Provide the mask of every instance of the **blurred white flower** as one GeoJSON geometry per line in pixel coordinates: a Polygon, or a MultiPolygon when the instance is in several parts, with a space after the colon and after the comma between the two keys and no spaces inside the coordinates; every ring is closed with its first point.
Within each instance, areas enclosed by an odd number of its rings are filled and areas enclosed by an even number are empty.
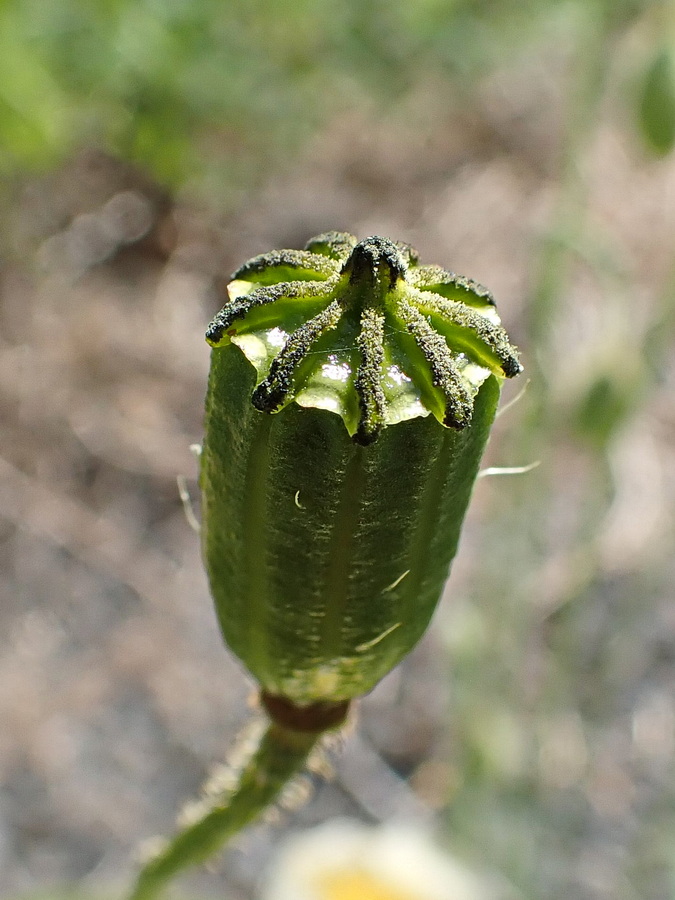
{"type": "Polygon", "coordinates": [[[441,850],[424,831],[399,825],[372,827],[348,820],[336,820],[292,838],[283,845],[264,885],[261,900],[513,900],[514,894],[492,880],[483,878],[468,869],[441,850]]]}

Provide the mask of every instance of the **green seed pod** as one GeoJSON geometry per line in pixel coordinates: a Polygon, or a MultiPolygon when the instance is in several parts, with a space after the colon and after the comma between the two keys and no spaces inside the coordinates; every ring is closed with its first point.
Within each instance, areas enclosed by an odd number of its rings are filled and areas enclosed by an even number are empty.
{"type": "Polygon", "coordinates": [[[272,722],[223,792],[204,800],[198,816],[148,861],[139,874],[129,900],[152,900],[178,872],[207,858],[273,802],[325,732],[343,723],[351,699],[368,691],[419,641],[441,594],[498,401],[501,381],[520,372],[518,358],[499,322],[491,295],[479,285],[434,266],[421,266],[411,247],[373,236],[359,243],[350,234],[330,233],[314,238],[303,251],[281,251],[254,258],[239,269],[228,287],[230,300],[210,324],[206,338],[213,347],[201,465],[203,552],[224,639],[260,684],[262,702],[272,722]]]}
{"type": "Polygon", "coordinates": [[[520,372],[517,354],[499,323],[492,295],[478,284],[434,266],[420,266],[413,248],[374,236],[358,243],[350,234],[330,233],[313,238],[303,251],[277,251],[248,260],[235,274],[228,288],[230,299],[210,324],[206,338],[213,348],[207,400],[201,474],[204,556],[224,640],[262,686],[263,695],[286,699],[297,706],[348,700],[369,691],[419,641],[437,604],[456,549],[465,512],[496,408],[502,379],[520,372]]]}

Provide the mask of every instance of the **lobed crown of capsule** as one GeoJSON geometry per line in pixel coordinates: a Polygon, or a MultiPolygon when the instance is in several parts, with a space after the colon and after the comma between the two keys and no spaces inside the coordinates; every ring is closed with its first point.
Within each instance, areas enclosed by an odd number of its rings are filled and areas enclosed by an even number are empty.
{"type": "Polygon", "coordinates": [[[471,422],[474,396],[489,374],[510,378],[522,371],[518,356],[499,320],[491,293],[475,282],[434,265],[421,266],[416,251],[409,245],[374,236],[359,241],[349,233],[329,232],[310,239],[304,250],[280,250],[254,257],[236,271],[228,288],[229,299],[210,324],[205,338],[214,348],[236,343],[257,370],[258,378],[251,402],[262,412],[275,413],[294,400],[302,406],[324,408],[341,415],[354,441],[371,444],[385,426],[417,416],[432,414],[445,426],[461,430],[471,422]]]}

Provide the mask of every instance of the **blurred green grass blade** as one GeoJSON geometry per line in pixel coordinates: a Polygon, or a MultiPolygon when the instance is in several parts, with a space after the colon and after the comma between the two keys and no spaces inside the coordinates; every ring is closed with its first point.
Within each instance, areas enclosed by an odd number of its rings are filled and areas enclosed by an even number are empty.
{"type": "Polygon", "coordinates": [[[667,155],[675,144],[675,60],[673,51],[668,48],[660,50],[652,60],[647,70],[641,93],[639,111],[639,121],[643,136],[649,146],[659,155],[667,155]]]}
{"type": "Polygon", "coordinates": [[[0,168],[11,167],[13,160],[35,165],[49,164],[69,143],[73,129],[72,110],[67,97],[41,57],[39,46],[23,41],[22,24],[11,5],[0,12],[0,168]]]}

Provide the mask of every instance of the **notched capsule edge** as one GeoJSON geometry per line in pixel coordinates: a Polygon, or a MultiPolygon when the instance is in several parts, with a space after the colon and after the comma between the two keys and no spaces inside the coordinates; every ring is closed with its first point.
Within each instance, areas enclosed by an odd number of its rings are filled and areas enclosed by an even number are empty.
{"type": "Polygon", "coordinates": [[[359,242],[348,233],[328,232],[309,240],[304,250],[279,250],[252,258],[235,272],[236,291],[210,324],[205,338],[213,347],[222,346],[236,335],[252,335],[238,347],[257,368],[258,380],[251,399],[255,409],[275,414],[302,392],[302,407],[314,406],[340,413],[355,443],[364,445],[374,442],[388,424],[432,413],[443,426],[460,430],[470,425],[475,394],[488,374],[511,378],[522,370],[517,351],[500,325],[491,293],[475,282],[436,266],[420,266],[416,251],[409,245],[373,235],[359,242]],[[397,330],[409,333],[420,353],[411,356],[396,335],[397,330]],[[274,281],[294,270],[303,273],[296,281],[274,281]],[[336,339],[322,339],[336,328],[336,339]]]}

